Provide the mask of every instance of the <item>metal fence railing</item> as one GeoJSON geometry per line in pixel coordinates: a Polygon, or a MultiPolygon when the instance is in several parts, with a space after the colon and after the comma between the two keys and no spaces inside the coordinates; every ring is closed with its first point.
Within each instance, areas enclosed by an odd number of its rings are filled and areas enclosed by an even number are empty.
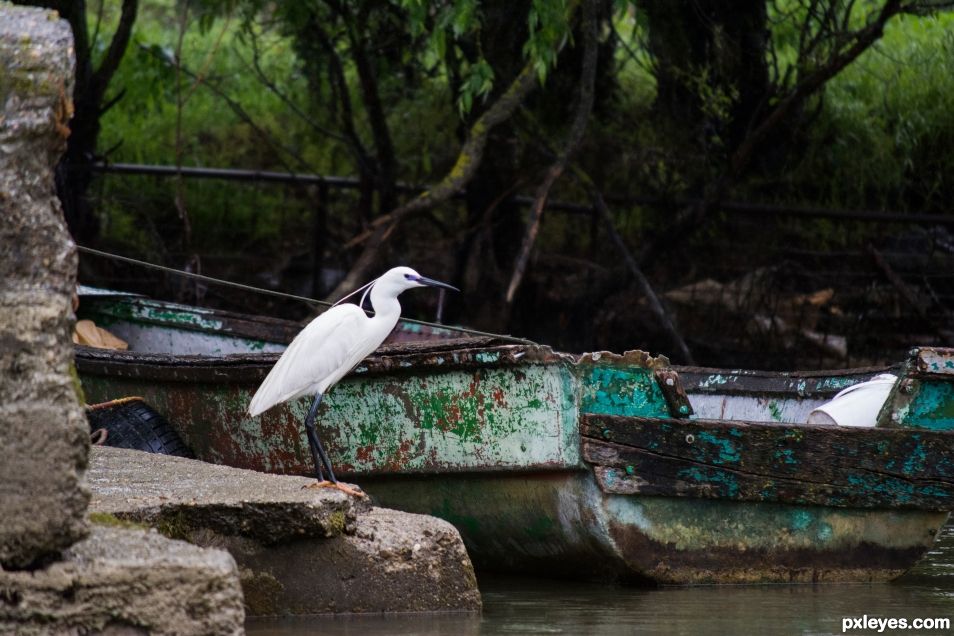
{"type": "MultiPolygon", "coordinates": [[[[732,202],[721,205],[718,219],[666,253],[646,271],[700,365],[786,369],[861,366],[899,360],[911,345],[954,345],[954,216],[859,210],[837,210],[732,202]]],[[[348,178],[263,172],[119,164],[99,167],[90,194],[102,224],[100,248],[243,283],[317,298],[328,291],[349,266],[341,246],[361,231],[363,220],[356,216],[358,181],[348,178]],[[190,239],[184,242],[188,218],[190,239]]],[[[601,248],[600,230],[588,205],[555,201],[546,206],[559,228],[542,232],[522,307],[502,329],[566,350],[642,348],[664,352],[669,343],[628,281],[616,254],[601,248]],[[556,280],[577,279],[585,303],[575,307],[556,280]]],[[[301,318],[309,311],[303,304],[275,298],[255,298],[86,255],[80,260],[83,282],[238,310],[301,318]]],[[[610,198],[624,234],[645,209],[675,208],[687,202],[610,198]]],[[[427,223],[418,249],[452,252],[462,233],[427,223]]],[[[441,212],[457,228],[465,217],[462,200],[449,201],[441,212]]],[[[418,188],[404,184],[401,195],[410,197],[418,188]]],[[[640,237],[631,233],[626,237],[637,247],[640,237]]],[[[516,204],[527,205],[529,197],[516,197],[516,204]]]]}

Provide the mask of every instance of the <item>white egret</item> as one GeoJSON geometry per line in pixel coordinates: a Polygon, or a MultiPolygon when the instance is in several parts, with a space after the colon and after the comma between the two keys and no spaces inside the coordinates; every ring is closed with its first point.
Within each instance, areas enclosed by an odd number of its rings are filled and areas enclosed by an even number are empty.
{"type": "Polygon", "coordinates": [[[368,287],[374,315],[369,317],[359,305],[339,304],[322,313],[309,323],[294,339],[271,370],[251,400],[247,411],[253,418],[279,403],[310,395],[315,396],[304,424],[318,480],[316,487],[334,487],[353,495],[363,495],[337,482],[330,461],[316,433],[314,422],[323,395],[386,339],[400,318],[401,307],[397,297],[405,290],[417,287],[432,286],[459,291],[454,286],[424,277],[409,267],[395,267],[359,290],[368,287]],[[325,481],[322,466],[327,470],[330,481],[325,481]]]}

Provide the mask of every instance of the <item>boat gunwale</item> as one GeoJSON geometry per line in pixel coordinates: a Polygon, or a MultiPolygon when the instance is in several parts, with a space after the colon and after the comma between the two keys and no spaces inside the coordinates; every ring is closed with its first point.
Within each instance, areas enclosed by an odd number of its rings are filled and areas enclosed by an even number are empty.
{"type": "Polygon", "coordinates": [[[676,365],[672,367],[679,375],[683,387],[689,395],[713,395],[736,396],[808,398],[820,399],[829,398],[846,388],[884,373],[902,374],[903,362],[891,365],[808,371],[776,371],[703,367],[693,367],[676,365]]]}
{"type": "MultiPolygon", "coordinates": [[[[555,352],[547,346],[514,344],[491,338],[468,338],[383,346],[357,366],[354,373],[366,377],[386,374],[462,370],[518,366],[522,364],[565,364],[582,368],[599,365],[650,368],[666,365],[665,357],[652,358],[642,352],[634,351],[623,354],[569,354],[555,352]]],[[[75,359],[79,372],[95,375],[112,375],[131,378],[182,381],[261,381],[280,356],[281,352],[254,352],[218,355],[189,355],[100,349],[77,345],[75,359]]],[[[775,372],[675,366],[688,393],[768,397],[813,398],[832,396],[845,387],[841,384],[827,386],[825,381],[837,378],[849,378],[858,382],[897,367],[874,367],[813,372],[775,372]],[[733,381],[707,388],[700,387],[702,375],[732,377],[733,381]]]]}
{"type": "MultiPolygon", "coordinates": [[[[79,372],[95,375],[110,375],[129,378],[183,381],[261,381],[281,355],[281,352],[257,352],[217,355],[185,355],[100,349],[77,345],[75,359],[79,372]]],[[[515,366],[523,364],[560,364],[568,361],[568,356],[553,352],[549,347],[514,344],[504,344],[493,338],[463,339],[386,345],[360,363],[352,373],[362,376],[372,376],[388,374],[461,370],[515,366]]]]}
{"type": "MultiPolygon", "coordinates": [[[[106,314],[121,321],[165,327],[185,331],[259,340],[287,345],[291,340],[304,326],[301,322],[257,314],[249,314],[223,309],[198,307],[144,297],[107,297],[91,296],[88,305],[98,306],[101,313],[104,306],[142,307],[183,313],[200,317],[203,322],[186,322],[155,315],[124,315],[106,310],[106,314]],[[203,321],[220,321],[221,325],[213,328],[203,321]]],[[[86,309],[81,301],[79,313],[96,312],[96,308],[86,309]]]]}
{"type": "MultiPolygon", "coordinates": [[[[205,334],[220,335],[284,345],[288,345],[317,313],[301,321],[291,320],[258,314],[250,314],[224,309],[199,307],[145,297],[88,296],[90,309],[80,308],[79,313],[97,313],[97,305],[100,312],[120,321],[126,320],[133,323],[205,334]],[[127,315],[123,312],[113,312],[108,307],[117,305],[133,308],[141,308],[192,315],[200,319],[194,322],[177,320],[152,313],[127,315]],[[221,322],[220,327],[209,326],[208,321],[221,322]]],[[[436,333],[441,332],[452,334],[454,330],[441,326],[432,326],[436,333]]],[[[416,324],[401,318],[398,322],[406,326],[416,324]]],[[[440,340],[456,338],[441,335],[440,340]]]]}

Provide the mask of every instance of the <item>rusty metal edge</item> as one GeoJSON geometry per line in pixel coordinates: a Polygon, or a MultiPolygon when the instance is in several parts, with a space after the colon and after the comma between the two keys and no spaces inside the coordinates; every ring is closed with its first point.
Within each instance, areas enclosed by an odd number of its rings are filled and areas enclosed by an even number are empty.
{"type": "MultiPolygon", "coordinates": [[[[215,382],[256,382],[262,380],[281,354],[269,352],[215,356],[162,354],[98,349],[82,346],[75,346],[75,359],[80,373],[151,380],[215,382]]],[[[382,347],[358,366],[353,373],[369,376],[407,372],[443,372],[453,370],[509,366],[525,364],[555,364],[575,361],[573,357],[553,352],[549,347],[500,344],[492,338],[476,338],[425,343],[406,343],[382,347]]]]}

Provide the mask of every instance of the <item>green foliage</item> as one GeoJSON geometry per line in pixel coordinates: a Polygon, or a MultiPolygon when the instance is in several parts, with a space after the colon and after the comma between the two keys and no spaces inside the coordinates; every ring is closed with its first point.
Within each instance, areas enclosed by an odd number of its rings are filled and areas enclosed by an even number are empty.
{"type": "MultiPolygon", "coordinates": [[[[483,21],[480,3],[475,0],[454,0],[436,3],[423,0],[400,0],[401,7],[406,10],[411,36],[423,39],[424,45],[421,55],[425,65],[446,75],[452,75],[452,69],[447,69],[448,59],[468,58],[462,66],[458,91],[458,109],[462,117],[470,112],[476,99],[488,96],[493,91],[496,74],[478,47],[476,55],[465,56],[465,43],[479,42],[483,21]],[[448,47],[454,47],[453,55],[449,55],[448,47]]],[[[542,84],[546,79],[547,74],[556,64],[558,55],[569,35],[571,14],[575,5],[563,0],[533,0],[527,19],[528,34],[523,49],[524,55],[532,64],[542,84]]]]}
{"type": "Polygon", "coordinates": [[[829,84],[825,92],[824,107],[811,133],[810,144],[792,166],[793,198],[805,198],[833,206],[946,211],[954,191],[954,158],[948,149],[954,147],[954,14],[942,14],[923,17],[906,16],[890,23],[881,42],[829,84]]]}
{"type": "MultiPolygon", "coordinates": [[[[452,166],[459,148],[460,120],[501,89],[503,75],[481,48],[488,8],[475,0],[454,1],[394,0],[383,4],[353,0],[337,4],[351,12],[342,16],[320,1],[274,3],[263,0],[143,0],[132,44],[111,86],[111,97],[123,91],[123,99],[104,116],[100,149],[112,149],[111,161],[255,168],[356,176],[360,168],[349,144],[343,139],[337,88],[330,76],[331,53],[313,42],[304,47],[300,28],[313,19],[325,28],[340,63],[354,111],[355,136],[374,155],[374,137],[354,58],[352,37],[373,45],[370,50],[398,163],[398,179],[416,184],[436,181],[452,166]],[[201,80],[176,72],[176,59],[201,80]],[[222,99],[222,93],[241,106],[242,117],[222,99]],[[263,78],[275,84],[280,94],[264,86],[263,78]]],[[[954,193],[954,114],[954,18],[946,15],[893,19],[880,43],[834,79],[816,101],[809,102],[792,137],[796,152],[771,162],[732,192],[735,198],[858,208],[893,208],[944,211],[954,193]]],[[[630,2],[616,2],[612,24],[603,29],[601,71],[608,77],[578,157],[608,193],[682,197],[705,158],[692,154],[655,120],[656,79],[645,13],[630,2]]],[[[286,187],[186,181],[179,189],[191,222],[194,251],[277,254],[306,252],[315,193],[286,187]]],[[[131,246],[144,256],[165,259],[181,225],[171,180],[106,178],[94,194],[100,197],[106,240],[131,246]]],[[[567,0],[535,0],[525,9],[526,33],[518,48],[549,88],[562,72],[573,87],[578,70],[564,61],[575,44],[571,36],[578,4],[567,0]]],[[[799,60],[799,20],[804,20],[804,2],[773,2],[770,14],[773,78],[779,86],[789,86],[818,62],[824,50],[799,60]]],[[[712,121],[727,121],[738,92],[717,82],[710,68],[682,78],[700,99],[702,113],[712,121]]],[[[362,230],[355,194],[333,193],[328,240],[345,242],[362,230]]],[[[633,243],[672,218],[669,210],[654,215],[637,206],[620,211],[619,224],[633,243]]],[[[539,245],[572,250],[573,222],[549,215],[539,245]]],[[[529,133],[515,143],[515,166],[530,175],[544,161],[529,133]]],[[[842,240],[845,226],[817,224],[818,240],[842,240]]],[[[561,179],[551,198],[583,198],[570,179],[561,179]]],[[[120,0],[104,0],[103,32],[118,18],[120,0]]],[[[707,148],[714,156],[722,151],[721,129],[713,127],[707,148]]],[[[860,25],[875,5],[859,2],[851,20],[860,25]]],[[[567,105],[542,100],[531,108],[556,112],[567,105]]],[[[460,218],[442,211],[437,220],[453,228],[460,218]]],[[[573,95],[565,92],[558,97],[569,103],[573,95]]]]}
{"type": "Polygon", "coordinates": [[[463,75],[464,78],[460,90],[459,109],[462,116],[471,110],[474,98],[489,94],[493,86],[494,72],[486,60],[481,59],[474,63],[466,65],[463,75]]]}
{"type": "Polygon", "coordinates": [[[541,83],[545,82],[548,73],[556,64],[558,54],[569,37],[571,24],[571,14],[578,4],[560,0],[532,0],[531,8],[528,17],[529,35],[524,48],[525,55],[532,63],[541,83]]]}

